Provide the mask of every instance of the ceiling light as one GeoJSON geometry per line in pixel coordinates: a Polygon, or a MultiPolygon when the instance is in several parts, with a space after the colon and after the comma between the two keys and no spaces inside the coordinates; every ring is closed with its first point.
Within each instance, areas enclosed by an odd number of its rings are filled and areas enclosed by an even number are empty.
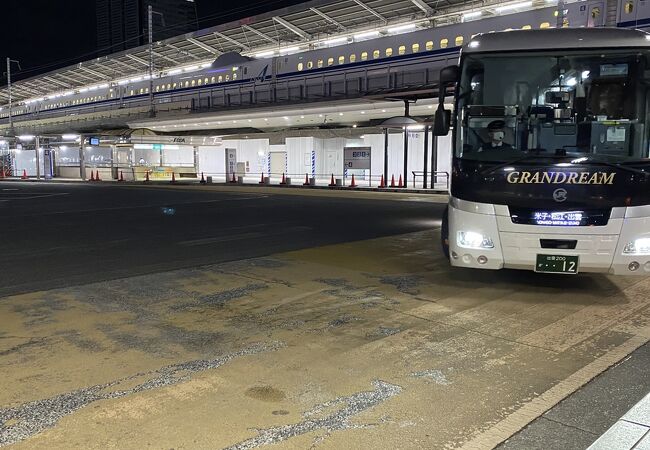
{"type": "Polygon", "coordinates": [[[497,12],[502,12],[523,8],[527,8],[532,6],[532,1],[527,1],[529,2],[524,2],[513,4],[503,6],[495,8],[496,13],[497,12]]]}
{"type": "Polygon", "coordinates": [[[406,24],[408,25],[403,25],[391,28],[390,27],[387,31],[390,33],[398,33],[415,29],[417,25],[413,24],[406,24]]]}
{"type": "Polygon", "coordinates": [[[62,137],[63,140],[74,140],[78,138],[79,136],[76,134],[63,134],[62,137]]]}
{"type": "Polygon", "coordinates": [[[482,11],[474,11],[472,12],[464,13],[462,16],[462,20],[464,21],[468,19],[476,18],[482,16],[482,11]]]}
{"type": "Polygon", "coordinates": [[[361,34],[354,35],[354,39],[360,40],[358,39],[364,39],[378,36],[379,35],[379,31],[368,31],[370,32],[359,33],[361,34]]]}
{"type": "Polygon", "coordinates": [[[329,45],[333,44],[337,44],[347,42],[348,38],[346,37],[337,37],[339,38],[335,38],[324,41],[325,44],[329,45]]]}
{"type": "Polygon", "coordinates": [[[256,58],[263,58],[271,56],[273,56],[275,52],[273,51],[264,51],[266,52],[262,52],[255,55],[256,58]]]}

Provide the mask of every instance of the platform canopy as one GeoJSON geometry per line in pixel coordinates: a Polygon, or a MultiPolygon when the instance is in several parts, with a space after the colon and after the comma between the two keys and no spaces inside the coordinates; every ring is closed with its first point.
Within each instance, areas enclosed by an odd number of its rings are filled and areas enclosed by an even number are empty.
{"type": "MultiPolygon", "coordinates": [[[[153,50],[155,74],[190,66],[208,64],[224,53],[234,51],[250,57],[267,57],[272,53],[294,53],[325,45],[329,40],[344,36],[351,37],[366,32],[385,31],[391,27],[414,25],[418,28],[428,28],[461,21],[464,14],[480,10],[483,18],[495,14],[493,8],[504,3],[500,0],[314,0],[309,2],[205,29],[154,43],[153,50]]],[[[78,63],[61,69],[16,82],[12,84],[12,96],[15,103],[59,93],[114,83],[125,78],[147,75],[149,70],[149,46],[145,45],[121,52],[78,63]]],[[[547,6],[544,0],[534,0],[533,5],[528,1],[522,9],[547,6]]],[[[8,103],[8,91],[6,85],[0,91],[0,105],[8,103]]],[[[21,55],[11,55],[17,58],[21,55]]]]}

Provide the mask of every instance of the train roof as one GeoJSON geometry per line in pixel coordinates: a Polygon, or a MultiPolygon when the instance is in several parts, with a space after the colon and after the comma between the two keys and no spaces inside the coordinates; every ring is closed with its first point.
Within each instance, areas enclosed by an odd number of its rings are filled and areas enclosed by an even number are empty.
{"type": "Polygon", "coordinates": [[[470,42],[464,46],[462,50],[463,54],[468,54],[490,52],[519,51],[588,49],[593,48],[631,48],[650,47],[650,34],[642,31],[616,28],[561,28],[557,29],[529,30],[519,30],[503,31],[480,34],[472,38],[470,42]]]}

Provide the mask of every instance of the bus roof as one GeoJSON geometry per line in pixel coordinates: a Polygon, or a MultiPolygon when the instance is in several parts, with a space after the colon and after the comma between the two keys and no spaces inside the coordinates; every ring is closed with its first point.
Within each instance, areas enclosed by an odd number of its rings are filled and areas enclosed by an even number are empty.
{"type": "Polygon", "coordinates": [[[650,34],[637,30],[613,28],[561,28],[557,29],[529,30],[516,30],[485,33],[477,35],[466,44],[461,51],[465,54],[492,52],[539,50],[558,50],[581,49],[650,47],[650,34]]]}

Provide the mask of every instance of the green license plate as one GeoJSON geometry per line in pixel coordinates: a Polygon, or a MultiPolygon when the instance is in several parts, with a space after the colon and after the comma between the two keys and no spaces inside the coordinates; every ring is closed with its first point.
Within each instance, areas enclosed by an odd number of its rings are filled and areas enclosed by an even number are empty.
{"type": "Polygon", "coordinates": [[[536,272],[555,273],[574,274],[578,274],[579,256],[573,256],[551,255],[538,254],[537,257],[535,269],[536,272]]]}

